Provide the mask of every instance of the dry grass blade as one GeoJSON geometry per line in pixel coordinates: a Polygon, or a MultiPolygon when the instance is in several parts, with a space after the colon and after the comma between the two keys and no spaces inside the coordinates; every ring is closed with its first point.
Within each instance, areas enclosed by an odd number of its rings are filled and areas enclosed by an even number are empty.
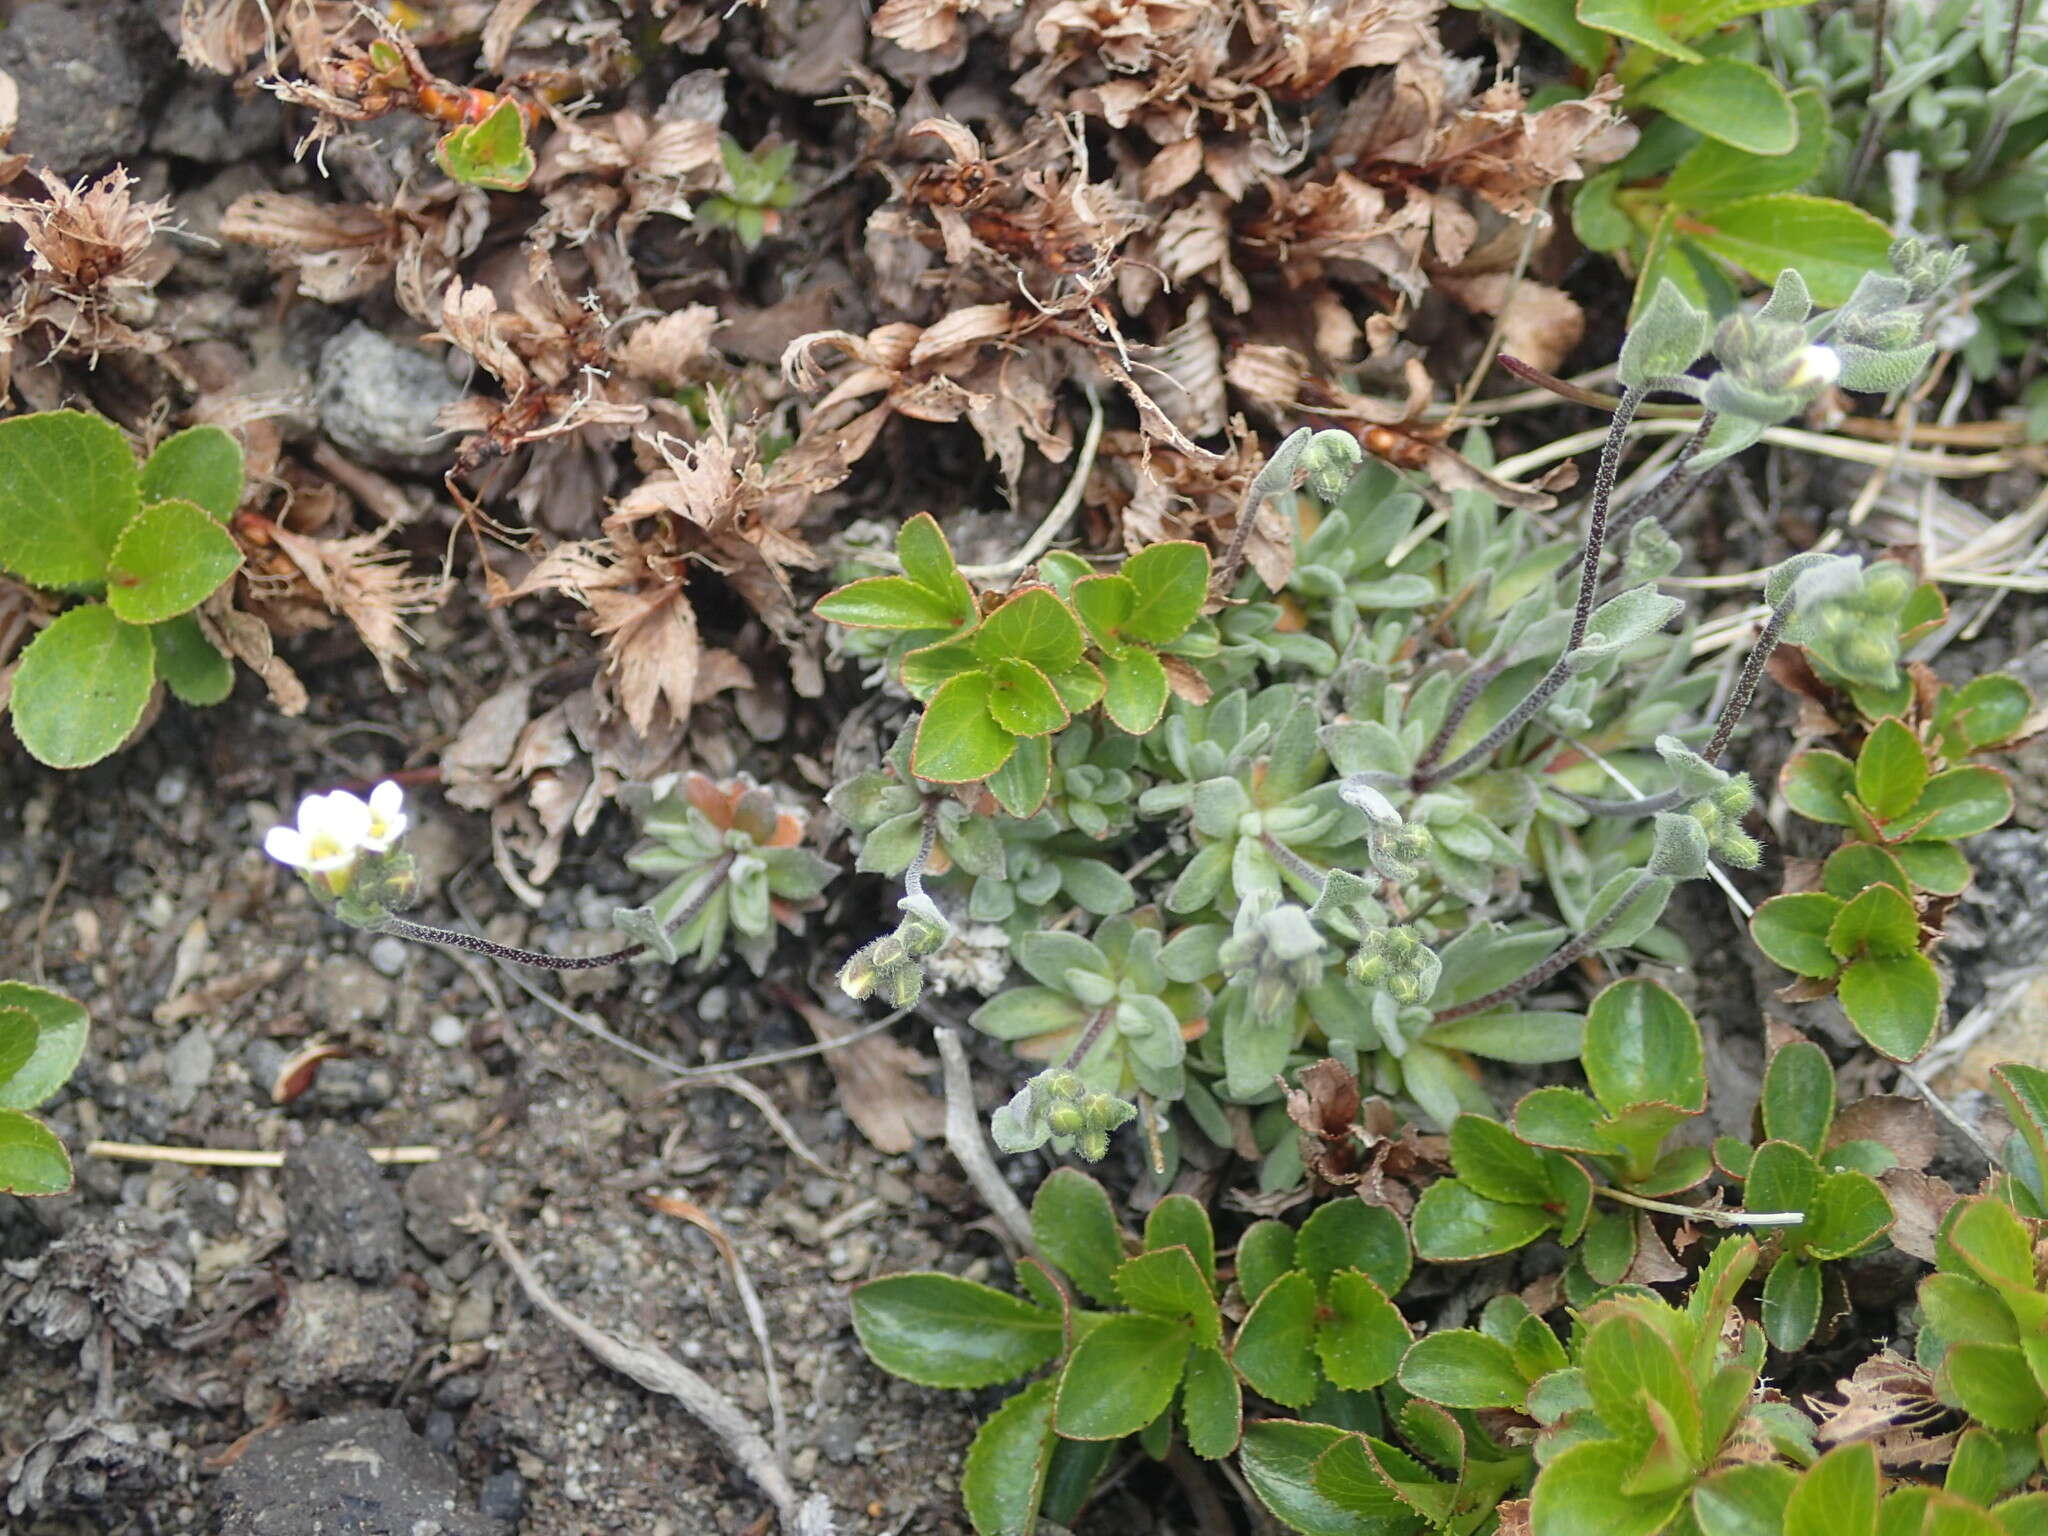
{"type": "Polygon", "coordinates": [[[972,1080],[965,1052],[954,1029],[937,1027],[933,1035],[941,1057],[946,1098],[946,1142],[971,1183],[1007,1236],[1024,1252],[1035,1256],[1037,1251],[1029,1217],[1021,1201],[997,1169],[983,1132],[981,1115],[974,1101],[972,1080]]]}
{"type": "Polygon", "coordinates": [[[674,1397],[690,1414],[716,1435],[734,1459],[774,1506],[783,1529],[797,1536],[831,1536],[837,1528],[822,1494],[800,1501],[769,1442],[750,1418],[709,1381],[667,1353],[627,1342],[570,1312],[550,1292],[501,1226],[485,1221],[484,1230],[532,1303],[567,1331],[598,1360],[650,1390],[674,1397]]]}
{"type": "Polygon", "coordinates": [[[761,1358],[771,1417],[771,1429],[778,1462],[786,1471],[790,1462],[785,1402],[774,1357],[764,1309],[741,1256],[727,1233],[707,1212],[693,1202],[682,1197],[645,1194],[641,1198],[654,1209],[686,1221],[702,1230],[713,1242],[730,1269],[761,1358]]]}

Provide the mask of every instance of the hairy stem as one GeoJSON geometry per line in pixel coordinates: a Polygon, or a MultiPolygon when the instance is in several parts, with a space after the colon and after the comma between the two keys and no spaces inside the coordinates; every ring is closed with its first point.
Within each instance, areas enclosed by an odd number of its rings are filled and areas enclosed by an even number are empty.
{"type": "Polygon", "coordinates": [[[1282,867],[1305,883],[1320,887],[1326,882],[1327,872],[1317,867],[1283,843],[1269,832],[1263,831],[1259,834],[1262,848],[1282,867]]]}
{"type": "MultiPolygon", "coordinates": [[[[559,971],[577,971],[598,969],[634,958],[647,950],[642,942],[595,956],[567,957],[501,944],[464,931],[421,924],[395,916],[387,916],[376,931],[420,942],[466,951],[513,964],[559,971]]],[[[695,919],[725,882],[738,855],[728,849],[711,867],[703,885],[664,927],[664,933],[674,934],[695,919]]]]}
{"type": "Polygon", "coordinates": [[[1504,659],[1477,664],[1462,682],[1447,711],[1443,722],[1416,762],[1416,773],[1425,773],[1435,767],[1457,729],[1486,688],[1505,667],[1504,659]]]}
{"type": "MultiPolygon", "coordinates": [[[[1726,750],[1733,733],[1749,707],[1765,667],[1793,613],[1795,602],[1789,597],[1779,608],[1772,610],[1717,717],[1714,732],[1700,754],[1710,763],[1716,763],[1726,750]]],[[[1674,789],[1628,800],[1605,800],[1560,790],[1569,801],[1592,814],[1615,817],[1648,815],[1678,807],[1683,797],[1674,789]]]]}
{"type": "Polygon", "coordinates": [[[1476,999],[1436,1014],[1435,1022],[1442,1023],[1481,1013],[1521,995],[1544,983],[1599,945],[1658,878],[1645,869],[1639,872],[1618,901],[1599,919],[1529,971],[1476,999]]]}
{"type": "Polygon", "coordinates": [[[903,878],[906,896],[914,900],[923,898],[923,873],[934,851],[939,830],[938,819],[939,800],[929,799],[924,802],[920,843],[916,854],[905,870],[903,878]]]}
{"type": "MultiPolygon", "coordinates": [[[[1843,196],[1853,202],[1874,157],[1878,136],[1888,116],[1876,106],[1873,99],[1884,89],[1888,76],[1886,51],[1889,28],[1889,0],[1876,0],[1873,22],[1874,29],[1872,70],[1865,97],[1868,107],[1866,118],[1845,179],[1843,196]]],[[[2016,16],[2024,0],[2015,0],[2016,16]]]]}
{"type": "Polygon", "coordinates": [[[1781,606],[1773,610],[1748,655],[1717,720],[1715,731],[1701,753],[1710,762],[1716,762],[1726,749],[1736,727],[1750,705],[1766,664],[1779,643],[1783,630],[1794,613],[1795,601],[1789,596],[1781,606]]]}
{"type": "Polygon", "coordinates": [[[1687,462],[1697,453],[1718,417],[1718,412],[1707,411],[1702,416],[1696,429],[1684,442],[1671,469],[1651,488],[1635,497],[1616,514],[1609,528],[1609,540],[1617,539],[1635,523],[1645,517],[1660,518],[1688,493],[1703,483],[1705,475],[1714,474],[1720,466],[1712,466],[1703,474],[1689,471],[1687,462]]]}
{"type": "Polygon", "coordinates": [[[1631,386],[1619,398],[1601,453],[1590,498],[1588,527],[1581,560],[1580,585],[1568,642],[1555,664],[1514,709],[1473,746],[1446,765],[1417,768],[1410,785],[1418,794],[1483,762],[1535,715],[1570,680],[1569,659],[1583,642],[1594,607],[1599,582],[1600,562],[1606,539],[1608,507],[1616,480],[1619,461],[1630,425],[1647,392],[1643,386],[1631,386]]]}
{"type": "Polygon", "coordinates": [[[1059,1070],[1071,1072],[1077,1071],[1089,1052],[1094,1048],[1113,1016],[1114,1008],[1106,1007],[1101,1009],[1089,1020],[1075,1046],[1060,1064],[1059,1070]]]}
{"type": "Polygon", "coordinates": [[[1219,598],[1227,595],[1244,562],[1246,549],[1258,514],[1265,502],[1280,491],[1297,484],[1296,471],[1303,451],[1313,432],[1308,428],[1301,428],[1287,438],[1250,482],[1241,500],[1231,539],[1213,572],[1210,588],[1211,595],[1219,598]]]}

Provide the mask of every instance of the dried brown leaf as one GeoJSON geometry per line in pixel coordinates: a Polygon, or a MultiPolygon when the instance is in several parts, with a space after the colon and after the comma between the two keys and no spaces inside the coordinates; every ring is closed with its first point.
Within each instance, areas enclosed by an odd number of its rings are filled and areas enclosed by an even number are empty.
{"type": "Polygon", "coordinates": [[[1805,1405],[1820,1421],[1814,1438],[1825,1447],[1865,1441],[1874,1445],[1881,1464],[1887,1467],[1942,1465],[1952,1455],[1960,1427],[1936,1431],[1935,1426],[1954,1423],[1952,1411],[1940,1401],[1930,1372],[1887,1347],[1860,1363],[1850,1377],[1836,1383],[1840,1404],[1809,1395],[1805,1405]]]}
{"type": "Polygon", "coordinates": [[[347,618],[377,661],[386,686],[396,693],[404,686],[397,666],[408,657],[413,636],[405,625],[403,615],[432,610],[446,593],[438,579],[407,575],[404,555],[394,556],[383,548],[383,530],[347,538],[315,539],[273,526],[268,532],[330,609],[347,618]]]}
{"type": "Polygon", "coordinates": [[[1886,1170],[1878,1177],[1894,1212],[1894,1224],[1886,1235],[1892,1246],[1928,1264],[1936,1262],[1935,1237],[1949,1208],[1961,1197],[1947,1181],[1913,1168],[1898,1167],[1886,1170]]]}
{"type": "Polygon", "coordinates": [[[1923,1099],[1894,1095],[1872,1095],[1849,1104],[1838,1113],[1830,1131],[1829,1146],[1837,1146],[1847,1141],[1865,1139],[1876,1141],[1890,1150],[1904,1169],[1923,1170],[1939,1150],[1940,1130],[1934,1111],[1923,1099]]]}

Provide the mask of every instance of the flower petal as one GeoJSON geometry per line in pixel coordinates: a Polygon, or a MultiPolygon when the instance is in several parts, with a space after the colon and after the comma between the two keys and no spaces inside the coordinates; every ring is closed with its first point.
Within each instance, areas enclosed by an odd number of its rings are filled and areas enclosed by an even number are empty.
{"type": "Polygon", "coordinates": [[[296,868],[306,868],[311,855],[307,839],[299,830],[291,826],[280,824],[269,829],[264,838],[264,849],[268,856],[281,863],[296,868]]]}
{"type": "Polygon", "coordinates": [[[368,803],[373,816],[388,821],[396,820],[403,815],[404,795],[402,786],[394,780],[386,780],[377,784],[371,791],[368,803]]]}

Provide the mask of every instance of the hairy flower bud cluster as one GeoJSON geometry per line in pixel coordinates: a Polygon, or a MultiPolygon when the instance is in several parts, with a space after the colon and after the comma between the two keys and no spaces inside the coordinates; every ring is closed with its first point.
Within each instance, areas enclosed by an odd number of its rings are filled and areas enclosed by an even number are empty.
{"type": "Polygon", "coordinates": [[[1727,782],[1685,809],[1703,827],[1710,852],[1724,863],[1740,869],[1754,869],[1761,859],[1761,845],[1744,831],[1742,823],[1753,807],[1755,799],[1754,784],[1746,773],[1730,775],[1727,782]]]}
{"type": "Polygon", "coordinates": [[[918,1001],[924,981],[923,960],[938,951],[952,934],[951,925],[928,896],[905,896],[898,904],[903,915],[896,929],[860,948],[845,963],[838,974],[838,984],[847,995],[860,1001],[877,994],[893,1007],[906,1008],[918,1001]]]}
{"type": "Polygon", "coordinates": [[[1072,1070],[1053,1067],[1028,1080],[1010,1102],[997,1109],[991,1121],[991,1138],[1000,1150],[1012,1153],[1032,1150],[1050,1141],[1057,1152],[1076,1152],[1086,1160],[1099,1161],[1107,1152],[1110,1133],[1136,1116],[1136,1106],[1112,1094],[1090,1090],[1080,1076],[1072,1070]]]}
{"type": "Polygon", "coordinates": [[[1900,648],[1899,621],[1914,587],[1910,573],[1897,562],[1881,562],[1866,568],[1846,559],[1814,567],[1800,577],[1795,587],[1796,617],[1787,637],[1804,646],[1830,670],[1851,684],[1888,689],[1896,683],[1900,648]]]}
{"type": "Polygon", "coordinates": [[[1437,956],[1407,927],[1365,929],[1360,946],[1347,964],[1352,977],[1363,985],[1386,992],[1394,1001],[1403,1005],[1425,1003],[1434,990],[1441,966],[1437,956]]]}

